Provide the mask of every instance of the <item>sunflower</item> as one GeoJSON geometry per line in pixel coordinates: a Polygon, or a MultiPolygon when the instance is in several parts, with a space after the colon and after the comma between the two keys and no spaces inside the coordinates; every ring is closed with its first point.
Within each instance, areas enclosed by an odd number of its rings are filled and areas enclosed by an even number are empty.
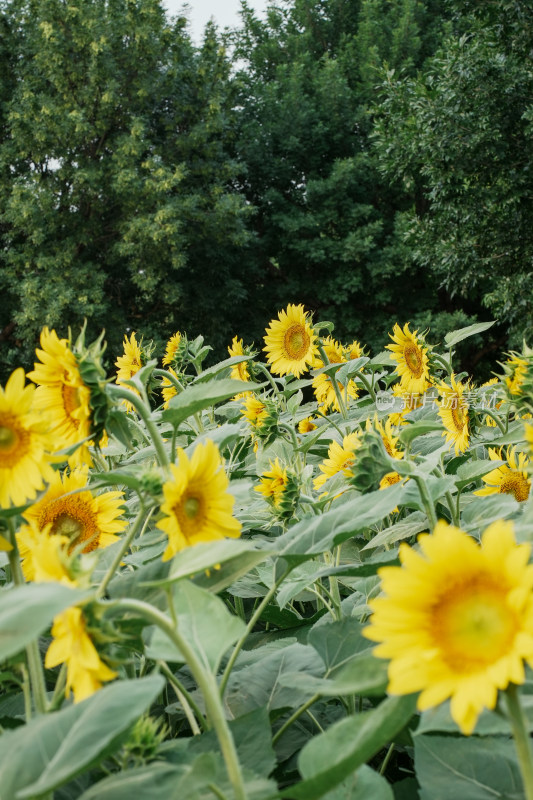
{"type": "MultiPolygon", "coordinates": [[[[483,488],[474,492],[474,494],[482,496],[499,493],[512,494],[518,502],[526,501],[529,496],[531,485],[528,475],[529,460],[523,452],[516,453],[516,448],[512,447],[507,450],[506,459],[507,463],[496,468],[481,478],[487,485],[483,488]]],[[[489,459],[494,460],[503,460],[502,449],[489,448],[489,459]]]]}
{"type": "Polygon", "coordinates": [[[265,498],[270,499],[276,508],[280,506],[283,495],[287,487],[288,483],[287,469],[281,466],[277,457],[274,462],[269,462],[270,469],[262,474],[259,486],[254,487],[255,491],[260,492],[265,498]]]}
{"type": "Polygon", "coordinates": [[[49,428],[47,420],[33,412],[32,405],[36,390],[32,385],[25,386],[24,369],[18,368],[11,375],[4,389],[0,386],[0,507],[7,508],[12,504],[19,506],[34,498],[37,492],[44,487],[44,481],[50,481],[54,473],[50,463],[52,459],[48,452],[52,446],[52,440],[48,432],[49,428]]]}
{"type": "Polygon", "coordinates": [[[317,352],[316,339],[306,311],[305,313],[303,305],[294,305],[288,304],[287,309],[278,313],[278,320],[271,321],[264,338],[266,346],[264,350],[267,354],[267,359],[274,373],[281,375],[291,374],[298,378],[314,363],[317,352]]]}
{"type": "Polygon", "coordinates": [[[354,360],[364,356],[364,349],[362,345],[355,339],[351,344],[344,346],[343,351],[344,349],[345,358],[349,360],[354,360]]]}
{"type": "MultiPolygon", "coordinates": [[[[334,389],[333,378],[324,373],[321,373],[314,378],[312,383],[317,401],[321,406],[320,410],[325,413],[331,408],[336,411],[340,411],[338,399],[334,389]]],[[[340,364],[345,363],[344,353],[341,345],[331,337],[326,337],[323,342],[323,348],[330,364],[340,364]]],[[[347,396],[353,399],[357,398],[358,394],[357,388],[353,380],[349,380],[346,388],[347,396]]],[[[318,368],[325,366],[324,360],[317,356],[315,360],[315,367],[318,368]]],[[[337,381],[337,385],[340,393],[343,393],[345,389],[344,385],[337,381]]]]}
{"type": "Polygon", "coordinates": [[[55,617],[52,629],[53,640],[48,649],[45,659],[45,667],[49,669],[65,662],[67,666],[67,672],[65,693],[68,698],[72,689],[75,704],[90,696],[101,688],[103,683],[114,679],[118,673],[111,670],[101,659],[87,632],[84,618],[81,609],[73,606],[55,617]]]}
{"type": "Polygon", "coordinates": [[[507,374],[505,378],[505,383],[511,395],[518,395],[522,393],[522,386],[525,380],[527,374],[528,362],[527,360],[517,355],[516,355],[506,361],[505,365],[507,374]]]}
{"type": "MultiPolygon", "coordinates": [[[[168,366],[174,363],[178,356],[180,348],[183,342],[183,338],[181,332],[176,332],[167,342],[164,356],[162,360],[163,366],[168,366]]],[[[140,348],[139,353],[140,355],[140,348]]]]}
{"type": "Polygon", "coordinates": [[[76,582],[71,579],[68,563],[68,553],[69,541],[68,537],[60,535],[50,535],[50,525],[46,526],[44,530],[40,530],[33,519],[29,526],[24,526],[17,532],[16,537],[19,553],[22,560],[22,568],[24,576],[27,581],[44,582],[56,582],[71,586],[76,586],[76,582]]]}
{"type": "Polygon", "coordinates": [[[400,409],[389,414],[388,418],[393,426],[407,425],[407,421],[405,418],[409,413],[423,406],[425,398],[416,393],[407,392],[400,381],[391,387],[392,394],[395,399],[392,404],[394,408],[400,409]]]}
{"type": "Polygon", "coordinates": [[[469,415],[468,411],[469,405],[465,398],[465,392],[469,390],[469,385],[456,381],[453,372],[450,378],[451,386],[443,383],[439,386],[440,397],[438,414],[441,418],[446,429],[443,434],[447,441],[454,445],[456,456],[465,451],[469,445],[469,415]]]}
{"type": "Polygon", "coordinates": [[[314,430],[318,427],[313,420],[315,419],[312,415],[301,420],[298,424],[298,429],[299,433],[306,433],[310,432],[314,430]]]}
{"type": "MultiPolygon", "coordinates": [[[[143,367],[143,361],[142,352],[139,344],[136,339],[135,332],[132,332],[129,341],[125,334],[123,346],[123,355],[118,357],[115,363],[117,370],[117,375],[116,382],[118,386],[123,386],[139,396],[141,395],[138,390],[125,384],[124,381],[128,381],[143,367]]],[[[128,400],[122,400],[122,404],[125,406],[127,411],[134,412],[134,406],[128,400]]]]}
{"type": "Polygon", "coordinates": [[[390,416],[384,423],[378,419],[377,414],[375,414],[373,422],[367,419],[366,426],[366,430],[370,430],[375,429],[380,435],[387,454],[392,458],[399,459],[403,458],[404,453],[398,448],[399,437],[395,436],[394,437],[393,426],[390,416]]]}
{"type": "Polygon", "coordinates": [[[391,357],[396,363],[396,371],[400,378],[401,386],[404,391],[422,395],[430,385],[429,361],[427,353],[429,349],[424,346],[424,341],[421,337],[417,338],[417,331],[411,332],[407,322],[402,330],[398,324],[394,325],[393,334],[388,334],[394,343],[385,347],[391,351],[391,357]]]}
{"type": "Polygon", "coordinates": [[[79,443],[79,448],[67,459],[71,467],[92,463],[88,442],[92,432],[90,399],[91,395],[90,390],[82,379],[75,356],[70,349],[66,339],[59,339],[55,331],[44,327],[40,337],[41,349],[36,349],[36,354],[41,363],[35,362],[33,371],[26,376],[37,384],[34,405],[35,409],[46,414],[50,423],[50,432],[57,442],[58,448],[67,448],[79,443]]]}
{"type": "Polygon", "coordinates": [[[164,502],[160,510],[166,515],[158,522],[158,527],[168,535],[168,545],[163,555],[163,560],[168,560],[185,547],[226,537],[234,538],[240,536],[241,524],[231,515],[235,499],[228,491],[229,482],[223,468],[219,452],[213,441],[208,440],[197,445],[190,460],[183,449],[178,449],[178,465],[171,464],[172,478],[163,485],[164,502]]]}
{"type": "MultiPolygon", "coordinates": [[[[246,382],[250,380],[248,366],[246,361],[242,361],[231,368],[230,378],[240,380],[246,382]]],[[[230,357],[246,356],[243,346],[243,339],[238,339],[236,335],[232,341],[232,345],[227,347],[230,357]]]]}
{"type": "Polygon", "coordinates": [[[325,483],[330,478],[341,472],[346,477],[352,476],[353,472],[352,468],[355,462],[355,452],[361,443],[358,433],[354,432],[344,437],[341,445],[335,441],[332,442],[328,450],[328,457],[319,467],[322,474],[316,477],[313,483],[315,490],[319,490],[325,483]]]}
{"type": "MultiPolygon", "coordinates": [[[[171,399],[178,394],[178,390],[173,382],[168,377],[164,377],[162,380],[160,385],[161,387],[164,404],[164,408],[168,408],[171,399]]],[[[169,366],[166,370],[177,380],[179,380],[178,376],[173,368],[169,366]]]]}
{"type": "Polygon", "coordinates": [[[421,554],[405,544],[400,545],[401,566],[379,569],[384,595],[370,601],[371,623],[364,631],[367,638],[380,643],[374,651],[375,655],[389,659],[389,693],[402,695],[421,691],[417,707],[423,711],[451,698],[451,715],[465,735],[473,732],[479,714],[483,708],[494,708],[497,700],[497,690],[506,688],[509,683],[520,684],[524,682],[524,658],[533,665],[533,566],[528,564],[531,546],[515,544],[512,523],[498,520],[485,530],[480,546],[464,532],[441,521],[432,533],[419,536],[421,554]]]}
{"type": "Polygon", "coordinates": [[[37,529],[43,531],[48,525],[50,535],[67,536],[71,549],[83,544],[83,552],[89,552],[97,548],[105,548],[117,540],[116,534],[125,529],[127,521],[119,519],[122,512],[121,506],[123,493],[119,491],[109,491],[95,496],[88,488],[87,482],[88,468],[81,468],[73,471],[70,475],[55,473],[46,493],[40,500],[24,512],[24,517],[29,523],[33,523],[37,529]]]}

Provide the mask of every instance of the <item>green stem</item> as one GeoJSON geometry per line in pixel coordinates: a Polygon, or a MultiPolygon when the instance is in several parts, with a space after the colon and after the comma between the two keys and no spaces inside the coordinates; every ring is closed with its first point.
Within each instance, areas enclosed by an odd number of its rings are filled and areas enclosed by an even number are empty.
{"type": "Polygon", "coordinates": [[[412,476],[416,483],[425,511],[431,526],[434,530],[437,524],[437,518],[434,506],[426,486],[424,479],[418,475],[414,475],[412,476]]]}
{"type": "Polygon", "coordinates": [[[150,409],[147,404],[143,402],[142,398],[129,389],[112,384],[108,384],[107,390],[113,399],[124,399],[132,404],[145,424],[154,446],[159,463],[169,473],[169,461],[164,444],[163,440],[156,426],[151,417],[150,409]]]}
{"type": "Polygon", "coordinates": [[[205,669],[194,651],[166,615],[146,602],[132,599],[126,598],[112,601],[108,603],[103,601],[97,603],[103,608],[130,611],[138,614],[151,623],[159,627],[182,654],[203,695],[209,720],[215,730],[226,766],[228,776],[233,788],[235,800],[246,800],[246,793],[241,769],[233,738],[224,714],[217,684],[214,676],[205,669]]]}
{"type": "MultiPolygon", "coordinates": [[[[111,564],[105,574],[97,590],[95,595],[97,599],[102,598],[105,594],[108,585],[114,576],[116,570],[119,566],[123,557],[127,551],[140,528],[143,521],[143,516],[145,512],[145,508],[141,500],[141,507],[138,514],[126,536],[122,539],[122,545],[117,552],[111,564]]],[[[142,526],[141,536],[143,534],[150,519],[155,510],[155,507],[150,509],[142,526]]]]}
{"type": "Polygon", "coordinates": [[[316,416],[319,416],[326,420],[331,426],[335,428],[342,438],[344,438],[345,434],[337,424],[329,417],[321,412],[317,410],[314,412],[316,416]]]}
{"type": "MultiPolygon", "coordinates": [[[[346,420],[348,416],[346,406],[338,385],[338,382],[335,375],[331,376],[328,376],[330,380],[335,393],[340,412],[343,419],[346,420]]],[[[325,366],[331,363],[325,351],[322,342],[318,338],[317,343],[318,350],[324,366],[325,366]]]]}
{"type": "Polygon", "coordinates": [[[283,735],[288,728],[320,698],[320,694],[316,694],[298,708],[280,728],[273,737],[272,743],[274,746],[283,735]]]}
{"type": "Polygon", "coordinates": [[[187,717],[189,724],[194,735],[199,735],[201,732],[200,728],[204,731],[208,730],[208,725],[200,710],[189,693],[178,678],[174,675],[165,662],[160,660],[156,663],[173,687],[187,717]],[[196,720],[197,716],[198,722],[196,720]]]}
{"type": "Polygon", "coordinates": [[[275,393],[276,397],[280,398],[280,392],[278,387],[274,379],[267,368],[260,362],[254,362],[254,367],[257,367],[265,376],[273,389],[274,393],[275,393]]]}
{"type": "Polygon", "coordinates": [[[231,655],[227,663],[220,682],[220,695],[223,699],[224,694],[230,674],[237,657],[243,646],[247,638],[252,631],[256,623],[259,619],[264,609],[275,594],[284,579],[289,574],[290,570],[288,570],[274,584],[267,593],[252,615],[243,634],[237,642],[231,655]]]}
{"type": "Polygon", "coordinates": [[[285,431],[289,434],[291,442],[295,450],[298,451],[299,447],[299,443],[294,429],[290,426],[284,423],[279,423],[279,427],[280,431],[285,431]]]}
{"type": "Polygon", "coordinates": [[[483,413],[494,421],[499,428],[502,433],[506,435],[507,431],[506,426],[504,426],[497,414],[492,412],[487,409],[483,409],[483,413]]]}
{"type": "Polygon", "coordinates": [[[362,373],[363,372],[358,372],[357,375],[358,378],[364,386],[370,395],[374,403],[376,402],[376,395],[375,391],[373,387],[362,373]]]}
{"type": "Polygon", "coordinates": [[[533,765],[529,733],[527,729],[526,720],[520,702],[517,685],[510,683],[505,692],[508,710],[508,717],[510,722],[516,749],[525,792],[526,800],[533,800],[533,765]]]}
{"type": "Polygon", "coordinates": [[[389,762],[395,747],[394,741],[389,747],[380,769],[379,774],[382,775],[384,774],[389,762]]]}
{"type": "MultiPolygon", "coordinates": [[[[37,641],[34,640],[26,646],[26,652],[30,679],[36,711],[41,714],[47,712],[47,705],[46,688],[42,663],[37,641]]],[[[20,561],[14,525],[12,518],[8,518],[8,526],[9,540],[13,549],[9,551],[8,555],[13,582],[15,586],[22,586],[25,582],[20,561]]]]}
{"type": "Polygon", "coordinates": [[[453,500],[453,498],[450,492],[446,492],[445,496],[449,509],[451,517],[452,523],[455,527],[459,527],[460,521],[457,507],[453,500]]]}
{"type": "Polygon", "coordinates": [[[49,711],[55,711],[60,707],[64,694],[66,684],[67,670],[67,664],[65,661],[61,666],[56,682],[52,698],[49,707],[49,711]]]}

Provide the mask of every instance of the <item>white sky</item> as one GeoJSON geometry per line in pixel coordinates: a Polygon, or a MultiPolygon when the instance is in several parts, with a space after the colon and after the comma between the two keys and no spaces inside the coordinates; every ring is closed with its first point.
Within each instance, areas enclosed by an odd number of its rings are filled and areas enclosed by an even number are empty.
{"type": "MultiPolygon", "coordinates": [[[[205,25],[212,16],[221,30],[227,26],[233,27],[239,25],[240,21],[239,15],[240,5],[240,0],[189,0],[187,4],[190,9],[187,15],[190,21],[190,30],[193,41],[198,44],[200,43],[205,25]]],[[[182,11],[184,4],[183,0],[163,0],[163,5],[171,15],[176,15],[182,11]]],[[[267,0],[249,0],[249,4],[256,12],[260,13],[267,7],[267,0]]]]}

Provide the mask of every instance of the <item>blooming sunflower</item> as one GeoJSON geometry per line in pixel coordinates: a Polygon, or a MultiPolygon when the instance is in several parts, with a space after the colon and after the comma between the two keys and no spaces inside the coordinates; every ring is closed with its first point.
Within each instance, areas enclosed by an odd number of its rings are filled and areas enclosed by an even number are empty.
{"type": "Polygon", "coordinates": [[[405,544],[400,545],[400,566],[379,569],[384,595],[370,601],[371,623],[364,631],[367,638],[380,643],[374,650],[375,655],[389,659],[389,693],[401,695],[419,692],[418,709],[425,710],[451,698],[451,715],[465,735],[473,732],[479,714],[483,708],[495,708],[498,689],[505,689],[509,683],[520,684],[524,682],[524,659],[533,665],[533,565],[528,565],[530,546],[515,544],[512,522],[496,521],[485,530],[480,546],[464,532],[441,521],[432,533],[419,536],[421,554],[405,544]]]}
{"type": "MultiPolygon", "coordinates": [[[[168,408],[171,399],[178,394],[178,390],[176,386],[169,377],[164,377],[160,385],[164,402],[164,408],[168,408]]],[[[167,369],[170,374],[177,380],[179,380],[178,376],[175,371],[172,367],[168,367],[167,369]]]]}
{"type": "Polygon", "coordinates": [[[345,356],[348,360],[354,360],[363,356],[364,356],[364,349],[362,345],[355,339],[351,344],[344,346],[344,350],[345,356]]]}
{"type": "Polygon", "coordinates": [[[299,433],[307,433],[316,430],[317,426],[314,422],[314,418],[312,415],[301,420],[298,424],[298,429],[299,433]]]}
{"type": "Polygon", "coordinates": [[[35,497],[37,491],[42,489],[45,481],[51,480],[54,473],[50,463],[52,459],[48,452],[52,445],[52,441],[49,435],[48,421],[33,412],[32,405],[36,390],[34,386],[25,386],[24,370],[20,367],[11,374],[4,389],[0,386],[0,507],[7,508],[12,504],[18,506],[35,497]]]}
{"type": "Polygon", "coordinates": [[[35,409],[44,413],[49,418],[50,432],[56,440],[58,449],[80,444],[68,461],[71,467],[92,463],[87,441],[92,433],[90,400],[91,396],[90,390],[82,379],[75,356],[70,349],[66,339],[59,339],[55,331],[44,327],[40,337],[41,349],[36,349],[36,354],[41,363],[35,362],[33,371],[28,373],[27,377],[37,384],[34,403],[35,409]]]}
{"type": "MultiPolygon", "coordinates": [[[[123,355],[118,357],[115,363],[117,370],[117,377],[116,382],[118,386],[123,386],[136,394],[140,396],[138,390],[130,386],[125,386],[124,381],[128,381],[140,370],[143,365],[142,351],[139,344],[136,339],[135,332],[132,332],[129,341],[125,334],[123,346],[124,350],[123,355]]],[[[122,401],[128,411],[135,411],[133,406],[127,399],[122,401]]]]}
{"type": "Polygon", "coordinates": [[[274,373],[281,375],[291,374],[298,378],[313,364],[317,353],[316,338],[306,312],[305,313],[303,305],[294,305],[288,304],[287,309],[278,313],[278,320],[271,321],[264,338],[266,346],[264,350],[267,354],[267,359],[274,373]]]}
{"type": "MultiPolygon", "coordinates": [[[[180,345],[182,344],[182,335],[180,332],[176,332],[167,342],[164,356],[162,360],[162,363],[164,367],[171,365],[176,359],[180,349],[180,345]]],[[[139,356],[140,354],[140,348],[139,350],[139,356]]]]}
{"type": "Polygon", "coordinates": [[[265,498],[270,499],[275,507],[279,507],[284,493],[287,487],[288,483],[287,469],[282,467],[277,457],[274,462],[269,462],[270,469],[262,474],[259,486],[254,487],[255,491],[260,492],[265,498]]]}
{"type": "Polygon", "coordinates": [[[353,473],[352,468],[355,462],[355,452],[361,444],[360,437],[356,431],[344,437],[341,445],[335,441],[332,442],[328,450],[328,457],[319,467],[322,474],[316,477],[313,483],[315,490],[319,490],[325,483],[330,478],[341,472],[346,477],[350,477],[353,473]]]}
{"type": "Polygon", "coordinates": [[[65,691],[67,698],[73,690],[75,704],[90,696],[102,687],[102,683],[112,680],[116,677],[117,673],[111,670],[101,659],[87,632],[84,618],[81,609],[73,606],[55,617],[52,629],[53,640],[48,649],[45,659],[45,667],[49,669],[66,662],[67,668],[66,689],[65,691]]]}
{"type": "Polygon", "coordinates": [[[48,526],[50,535],[66,536],[69,540],[71,549],[84,544],[83,552],[89,552],[97,548],[105,548],[117,540],[116,534],[125,529],[127,521],[119,519],[122,512],[121,506],[123,493],[119,491],[109,491],[95,496],[88,488],[87,482],[88,468],[81,468],[73,471],[70,475],[55,473],[45,494],[40,500],[25,511],[24,516],[29,523],[33,522],[36,528],[42,531],[48,526]]]}
{"type": "MultiPolygon", "coordinates": [[[[230,379],[237,379],[245,382],[250,380],[248,366],[246,361],[242,361],[231,368],[230,379]]],[[[235,336],[232,341],[232,345],[227,347],[230,357],[236,357],[246,355],[243,346],[243,340],[235,336]]]]}
{"type": "MultiPolygon", "coordinates": [[[[321,406],[320,410],[325,413],[330,409],[340,411],[338,399],[334,389],[333,378],[324,373],[321,373],[314,378],[312,383],[317,401],[321,406]]],[[[323,342],[323,348],[330,364],[340,364],[345,363],[344,353],[341,345],[331,337],[326,337],[323,342]]],[[[355,399],[358,395],[357,388],[353,380],[349,380],[346,389],[348,397],[355,399]]],[[[318,355],[315,360],[315,367],[319,368],[325,366],[324,362],[318,355]]],[[[343,393],[345,389],[344,385],[337,381],[337,385],[340,392],[343,393]]]]}
{"type": "Polygon", "coordinates": [[[396,371],[400,377],[400,382],[404,391],[419,394],[423,394],[430,385],[429,359],[427,354],[428,348],[424,346],[424,341],[421,337],[417,337],[417,331],[411,332],[409,328],[409,323],[405,323],[403,331],[398,324],[394,325],[393,334],[388,334],[394,343],[385,347],[391,351],[391,357],[396,363],[396,371]]]}
{"type": "Polygon", "coordinates": [[[523,452],[516,453],[516,448],[512,447],[507,450],[506,459],[503,459],[502,449],[489,448],[489,459],[494,460],[507,460],[506,464],[501,465],[482,477],[483,482],[488,484],[483,488],[474,492],[474,494],[481,496],[499,493],[512,494],[518,502],[527,501],[532,483],[528,477],[529,460],[523,452]]]}
{"type": "Polygon", "coordinates": [[[158,527],[168,535],[168,545],[163,555],[163,560],[168,560],[185,547],[226,537],[236,538],[240,535],[241,525],[232,515],[234,498],[228,491],[229,482],[223,468],[219,451],[211,439],[197,445],[190,460],[183,449],[178,449],[178,465],[171,464],[172,478],[163,485],[164,501],[161,509],[165,516],[158,522],[158,527]]]}
{"type": "Polygon", "coordinates": [[[404,452],[398,447],[399,437],[395,436],[392,429],[393,425],[390,416],[384,423],[378,419],[377,414],[375,414],[373,422],[367,419],[366,426],[366,430],[370,430],[375,429],[380,435],[387,454],[392,458],[399,459],[403,458],[404,452]]]}
{"type": "Polygon", "coordinates": [[[69,540],[67,536],[57,535],[50,535],[50,524],[41,531],[36,525],[33,519],[29,526],[24,526],[17,532],[16,537],[20,556],[22,560],[22,569],[26,581],[45,582],[52,581],[75,587],[76,583],[71,578],[68,566],[68,554],[69,540]]]}
{"type": "Polygon", "coordinates": [[[455,381],[453,373],[450,378],[451,386],[442,383],[439,388],[441,399],[438,404],[439,408],[438,414],[441,418],[446,429],[443,434],[447,441],[454,445],[456,456],[465,451],[469,445],[469,415],[468,411],[469,405],[464,395],[469,388],[468,384],[455,381]]]}
{"type": "Polygon", "coordinates": [[[517,355],[509,359],[505,364],[506,370],[508,373],[505,378],[505,383],[511,395],[518,395],[522,393],[522,386],[527,375],[528,361],[517,355]]]}

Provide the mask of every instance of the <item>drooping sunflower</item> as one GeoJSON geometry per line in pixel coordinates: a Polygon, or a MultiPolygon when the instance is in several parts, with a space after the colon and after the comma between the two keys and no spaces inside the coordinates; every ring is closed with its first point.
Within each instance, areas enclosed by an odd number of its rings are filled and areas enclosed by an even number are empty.
{"type": "Polygon", "coordinates": [[[84,543],[83,552],[89,552],[97,548],[105,548],[117,540],[116,534],[124,530],[128,522],[121,520],[123,493],[119,491],[109,491],[95,496],[88,488],[88,472],[86,467],[72,471],[70,475],[55,473],[46,493],[40,500],[24,512],[24,518],[42,532],[48,525],[50,535],[66,536],[70,541],[70,550],[84,543]]]}
{"type": "MultiPolygon", "coordinates": [[[[247,363],[246,361],[242,361],[231,368],[230,378],[240,380],[245,382],[250,380],[250,376],[247,363]]],[[[235,336],[232,341],[232,345],[227,347],[230,357],[246,356],[243,345],[243,340],[235,336]]]]}
{"type": "Polygon", "coordinates": [[[366,426],[367,430],[375,429],[380,435],[387,454],[392,458],[399,459],[403,458],[404,453],[399,446],[399,437],[394,435],[392,420],[389,418],[384,421],[379,420],[376,413],[373,421],[367,419],[366,426]]]}
{"type": "Polygon", "coordinates": [[[36,492],[44,488],[44,481],[49,481],[53,478],[54,472],[50,464],[52,458],[49,453],[54,441],[49,434],[49,425],[47,419],[34,413],[32,406],[36,390],[32,385],[25,386],[24,370],[19,368],[11,374],[4,389],[0,386],[0,507],[7,508],[12,504],[16,506],[22,505],[36,496],[36,492]]]}
{"type": "Polygon", "coordinates": [[[441,418],[446,429],[443,435],[454,447],[457,456],[468,448],[470,435],[469,420],[469,406],[465,394],[469,389],[469,385],[455,380],[453,372],[450,378],[451,387],[444,383],[440,384],[439,389],[440,397],[438,414],[441,418]]]}
{"type": "Polygon", "coordinates": [[[308,433],[314,430],[318,427],[313,420],[315,419],[312,415],[301,420],[298,424],[298,431],[303,434],[308,433]]]}
{"type": "Polygon", "coordinates": [[[69,541],[68,537],[60,535],[50,535],[50,524],[41,531],[36,525],[33,519],[29,525],[21,527],[16,535],[17,544],[22,563],[22,569],[26,581],[45,582],[52,581],[75,587],[75,582],[71,577],[68,565],[68,555],[69,541]]]}
{"type": "MultiPolygon", "coordinates": [[[[340,411],[338,399],[334,389],[333,378],[324,373],[321,373],[313,379],[312,385],[315,392],[315,396],[322,412],[326,414],[328,410],[332,409],[336,411],[340,411]]],[[[340,364],[345,363],[344,353],[341,345],[331,337],[327,336],[323,341],[322,346],[330,364],[340,364]]],[[[353,399],[357,398],[358,394],[357,387],[353,380],[349,380],[346,389],[347,396],[353,399]]],[[[318,355],[315,360],[315,367],[318,368],[325,366],[324,361],[318,355]]],[[[340,393],[344,393],[345,389],[344,385],[337,381],[337,385],[340,393]]]]}
{"type": "Polygon", "coordinates": [[[92,466],[88,440],[93,432],[91,423],[90,390],[83,380],[74,353],[70,350],[67,339],[59,339],[55,331],[44,327],[40,337],[41,349],[36,350],[37,358],[41,361],[34,364],[34,369],[26,376],[38,385],[35,393],[34,408],[49,417],[50,431],[57,443],[57,450],[81,443],[68,460],[71,467],[87,464],[92,466]]]}
{"type": "Polygon", "coordinates": [[[330,478],[341,472],[346,477],[350,477],[353,473],[352,468],[355,463],[355,452],[361,444],[361,440],[358,432],[353,432],[343,437],[342,445],[335,441],[332,442],[328,449],[328,458],[323,461],[319,468],[322,474],[316,477],[313,483],[315,490],[319,490],[325,483],[330,478]]]}
{"type": "MultiPolygon", "coordinates": [[[[132,332],[129,341],[125,334],[123,346],[124,350],[123,355],[118,357],[115,363],[117,370],[116,384],[122,386],[139,395],[138,390],[130,386],[125,386],[124,381],[128,381],[140,370],[143,365],[142,351],[136,337],[135,332],[132,332]]],[[[128,411],[133,411],[135,407],[127,400],[122,401],[128,411]]]]}
{"type": "MultiPolygon", "coordinates": [[[[167,342],[164,356],[162,360],[162,365],[166,367],[173,364],[177,358],[183,341],[183,337],[181,332],[176,332],[167,342]]],[[[140,348],[139,350],[139,356],[140,354],[140,348]]]]}
{"type": "Polygon", "coordinates": [[[403,330],[398,324],[394,324],[393,334],[388,334],[394,343],[385,347],[391,351],[391,357],[396,363],[396,371],[400,377],[401,386],[404,391],[417,394],[422,394],[429,388],[430,380],[428,349],[425,345],[422,337],[417,337],[417,331],[410,332],[409,323],[405,323],[403,330]]]}
{"type": "Polygon", "coordinates": [[[515,355],[507,360],[505,364],[506,372],[505,383],[510,394],[513,395],[518,395],[522,393],[522,389],[527,373],[528,365],[528,361],[518,355],[515,355]]]}
{"type": "Polygon", "coordinates": [[[500,493],[513,495],[518,502],[522,502],[528,499],[531,487],[531,481],[528,476],[529,459],[523,452],[516,453],[516,447],[510,447],[504,458],[502,449],[489,448],[489,459],[494,460],[506,460],[507,463],[499,466],[482,477],[483,482],[487,485],[483,488],[473,493],[480,496],[500,493]]]}
{"type": "Polygon", "coordinates": [[[270,469],[263,473],[260,479],[260,485],[255,487],[255,491],[260,492],[265,498],[270,499],[276,508],[280,505],[284,493],[287,487],[288,483],[287,469],[281,466],[279,462],[279,458],[276,458],[274,462],[269,462],[270,469]]]}
{"type": "Polygon", "coordinates": [[[45,656],[45,667],[49,669],[65,662],[67,666],[67,673],[65,693],[68,698],[73,691],[75,704],[80,702],[93,694],[101,688],[103,683],[114,679],[118,674],[110,669],[101,659],[87,631],[81,608],[72,607],[55,617],[52,629],[53,639],[45,656]]]}
{"type": "Polygon", "coordinates": [[[303,305],[296,305],[288,304],[287,309],[278,313],[278,320],[272,320],[267,330],[264,339],[266,346],[264,350],[267,354],[267,359],[273,372],[279,375],[291,374],[299,378],[309,367],[313,365],[317,354],[316,339],[308,316],[310,312],[305,312],[303,305]]]}
{"type": "Polygon", "coordinates": [[[364,633],[371,640],[380,643],[374,650],[375,655],[389,660],[389,693],[401,695],[419,692],[418,709],[424,710],[434,707],[451,697],[451,715],[465,735],[473,732],[479,714],[483,708],[495,708],[498,689],[524,682],[523,660],[533,665],[533,565],[528,565],[531,546],[515,544],[512,522],[496,521],[485,530],[480,546],[466,532],[440,521],[432,533],[419,536],[420,553],[405,544],[400,545],[401,566],[379,569],[384,595],[370,601],[371,623],[364,633]]]}
{"type": "Polygon", "coordinates": [[[163,485],[164,501],[161,510],[165,516],[158,522],[158,527],[168,535],[168,545],[163,555],[163,560],[168,560],[185,547],[201,543],[230,537],[234,538],[240,536],[241,524],[233,515],[234,498],[228,491],[229,481],[224,471],[219,451],[213,441],[208,440],[196,446],[191,458],[180,448],[178,452],[178,465],[171,464],[172,478],[163,485]]]}

